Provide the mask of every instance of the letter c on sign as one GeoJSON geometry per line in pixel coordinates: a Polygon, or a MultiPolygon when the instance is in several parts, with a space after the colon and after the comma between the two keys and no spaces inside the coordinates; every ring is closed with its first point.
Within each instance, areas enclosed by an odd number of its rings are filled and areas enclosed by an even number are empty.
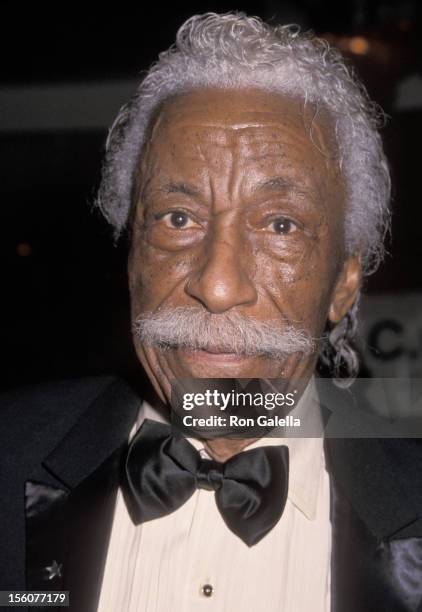
{"type": "Polygon", "coordinates": [[[368,338],[368,345],[374,357],[382,361],[390,361],[399,358],[405,351],[403,347],[398,342],[394,348],[387,350],[382,348],[383,343],[382,338],[384,334],[389,332],[397,336],[402,335],[404,330],[402,325],[396,321],[392,320],[383,320],[375,324],[370,331],[368,338]]]}

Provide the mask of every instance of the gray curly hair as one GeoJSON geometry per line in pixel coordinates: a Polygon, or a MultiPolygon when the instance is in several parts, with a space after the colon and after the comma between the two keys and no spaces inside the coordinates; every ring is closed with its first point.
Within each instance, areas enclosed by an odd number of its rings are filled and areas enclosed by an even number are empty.
{"type": "MultiPolygon", "coordinates": [[[[377,268],[384,255],[384,238],[389,229],[390,175],[378,130],[384,122],[384,115],[377,105],[371,101],[364,87],[344,61],[340,53],[312,33],[301,33],[297,25],[270,26],[256,17],[248,17],[243,13],[207,14],[191,16],[179,29],[175,44],[162,53],[146,74],[130,101],[123,106],[109,131],[96,204],[113,227],[116,240],[128,223],[135,171],[153,112],[169,97],[194,89],[208,86],[226,88],[254,87],[297,97],[327,111],[333,122],[338,148],[338,161],[346,189],[347,203],[344,237],[347,254],[361,252],[363,274],[369,274],[377,268]]],[[[359,297],[341,322],[332,329],[327,329],[320,353],[320,361],[328,367],[338,384],[348,385],[357,375],[359,362],[354,345],[359,297]]]]}

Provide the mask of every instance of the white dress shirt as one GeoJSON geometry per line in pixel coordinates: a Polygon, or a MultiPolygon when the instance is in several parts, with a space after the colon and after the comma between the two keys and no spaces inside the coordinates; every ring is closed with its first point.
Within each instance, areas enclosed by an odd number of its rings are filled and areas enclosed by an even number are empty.
{"type": "MultiPolygon", "coordinates": [[[[290,463],[288,499],[282,516],[274,528],[256,545],[249,547],[228,528],[217,509],[213,491],[198,489],[186,503],[170,515],[135,526],[129,517],[121,491],[118,491],[98,610],[102,612],[253,612],[330,612],[330,572],[331,540],[329,478],[325,466],[322,438],[261,438],[246,448],[284,443],[289,447],[290,463]]],[[[314,378],[311,380],[296,408],[311,416],[319,414],[314,378]]],[[[144,403],[140,410],[138,419],[131,433],[132,437],[145,418],[164,420],[152,407],[144,403]]],[[[191,440],[203,457],[208,457],[200,441],[191,440]]]]}

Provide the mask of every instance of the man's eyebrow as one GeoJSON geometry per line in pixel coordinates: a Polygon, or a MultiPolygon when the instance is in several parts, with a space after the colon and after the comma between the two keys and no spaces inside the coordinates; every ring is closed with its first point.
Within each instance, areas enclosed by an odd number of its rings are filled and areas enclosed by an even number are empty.
{"type": "Polygon", "coordinates": [[[277,191],[301,193],[305,193],[307,191],[298,186],[295,182],[285,177],[279,176],[268,178],[257,183],[254,187],[254,192],[265,191],[277,191]]]}
{"type": "Polygon", "coordinates": [[[160,191],[164,191],[166,193],[181,193],[193,197],[198,196],[199,194],[198,190],[193,186],[189,184],[182,182],[170,182],[166,183],[159,188],[160,191]]]}

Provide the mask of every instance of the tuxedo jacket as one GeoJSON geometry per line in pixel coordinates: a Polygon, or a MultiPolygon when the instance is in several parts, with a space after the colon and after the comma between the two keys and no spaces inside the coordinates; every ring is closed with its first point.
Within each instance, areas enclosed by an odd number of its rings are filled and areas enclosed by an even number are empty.
{"type": "MultiPolygon", "coordinates": [[[[71,612],[94,612],[97,608],[113,516],[115,498],[128,437],[142,400],[122,379],[103,377],[56,383],[7,393],[0,400],[0,590],[70,590],[71,612]]],[[[325,439],[325,451],[330,480],[332,538],[331,573],[331,612],[422,612],[422,449],[419,439],[325,439]]]]}

